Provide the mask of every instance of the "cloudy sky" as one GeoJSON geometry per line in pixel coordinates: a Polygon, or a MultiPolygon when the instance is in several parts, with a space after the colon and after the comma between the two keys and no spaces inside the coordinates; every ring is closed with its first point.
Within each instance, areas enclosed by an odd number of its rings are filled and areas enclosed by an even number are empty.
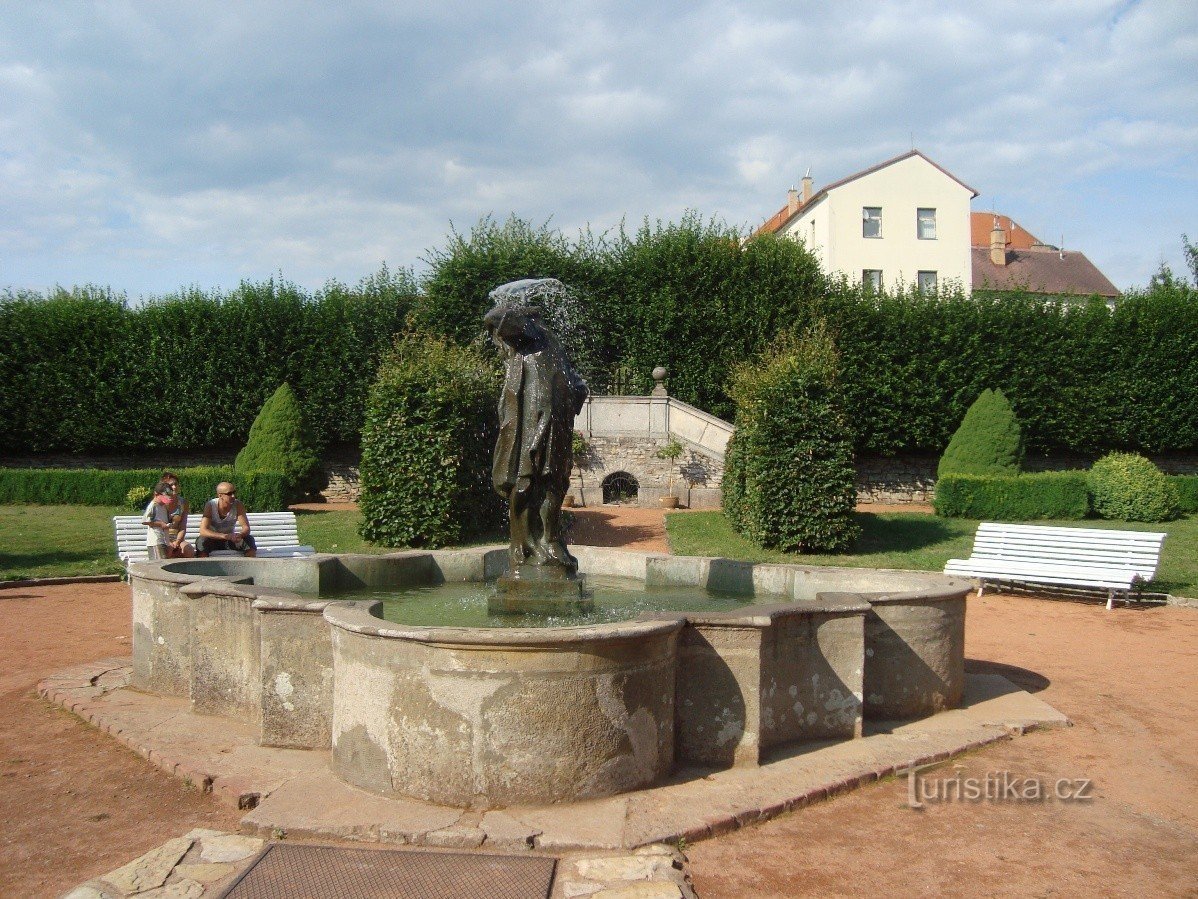
{"type": "Polygon", "coordinates": [[[987,2],[557,2],[237,2],[2,2],[0,13],[0,288],[105,283],[136,296],[191,286],[227,288],[276,273],[313,288],[332,278],[354,282],[381,265],[421,267],[421,255],[488,214],[554,224],[565,231],[677,217],[688,208],[749,228],[773,213],[809,166],[817,187],[916,146],[980,193],[972,208],[1005,212],[1043,240],[1083,251],[1120,287],[1143,285],[1164,259],[1181,272],[1181,233],[1198,236],[1198,8],[1194,0],[987,2]]]}

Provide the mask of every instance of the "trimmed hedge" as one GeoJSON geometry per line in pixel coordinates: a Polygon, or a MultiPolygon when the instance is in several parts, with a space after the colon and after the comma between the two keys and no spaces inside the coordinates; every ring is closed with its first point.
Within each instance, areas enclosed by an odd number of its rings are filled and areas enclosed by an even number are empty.
{"type": "Polygon", "coordinates": [[[949,474],[937,479],[933,504],[938,516],[1002,521],[1055,520],[1083,520],[1089,512],[1089,497],[1086,471],[1077,470],[1026,473],[1015,476],[986,476],[949,474]]]}
{"type": "Polygon", "coordinates": [[[1176,518],[1180,509],[1176,489],[1170,479],[1150,460],[1137,454],[1111,453],[1093,463],[1088,475],[1088,483],[1093,511],[1102,518],[1124,521],[1161,522],[1176,518]]]}
{"type": "Polygon", "coordinates": [[[851,434],[838,385],[838,360],[834,345],[823,329],[817,327],[798,340],[784,335],[763,358],[746,363],[736,370],[733,389],[737,402],[736,426],[725,461],[725,483],[730,496],[728,519],[739,533],[762,546],[789,552],[839,552],[849,549],[860,532],[854,518],[856,495],[851,434]]]}
{"type": "Polygon", "coordinates": [[[361,535],[368,541],[382,545],[436,547],[460,543],[466,537],[498,528],[503,520],[504,504],[491,485],[492,453],[498,430],[496,406],[500,389],[499,368],[473,349],[460,347],[442,339],[415,335],[399,340],[381,364],[370,393],[363,435],[360,481],[361,535]]]}
{"type": "Polygon", "coordinates": [[[1198,514],[1198,475],[1178,475],[1169,477],[1177,492],[1179,509],[1182,514],[1187,515],[1198,514]]]}
{"type": "Polygon", "coordinates": [[[379,359],[403,325],[416,284],[409,273],[383,270],[352,288],[333,282],[313,294],[285,281],[245,282],[229,293],[188,290],[135,305],[111,291],[94,288],[59,289],[45,296],[31,292],[0,292],[0,444],[1,452],[25,453],[240,447],[261,407],[281,382],[289,382],[303,405],[316,445],[358,440],[365,399],[379,359]]]}
{"type": "MultiPolygon", "coordinates": [[[[92,469],[32,469],[0,468],[0,504],[127,506],[130,491],[137,486],[152,490],[163,469],[110,470],[92,469]]],[[[192,509],[196,510],[215,495],[215,486],[223,480],[236,483],[239,497],[249,511],[262,512],[282,511],[287,509],[288,484],[283,474],[265,472],[238,476],[230,466],[209,466],[178,469],[181,495],[187,499],[192,509]]]]}

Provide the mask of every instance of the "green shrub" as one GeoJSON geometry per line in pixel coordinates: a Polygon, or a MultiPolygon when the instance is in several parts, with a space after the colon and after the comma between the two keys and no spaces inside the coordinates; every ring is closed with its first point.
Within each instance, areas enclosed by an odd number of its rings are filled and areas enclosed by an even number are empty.
{"type": "Polygon", "coordinates": [[[497,367],[475,351],[438,338],[412,336],[399,340],[382,363],[368,397],[360,470],[361,488],[362,536],[369,541],[390,546],[440,546],[456,544],[472,534],[498,528],[503,518],[503,503],[491,486],[492,451],[497,434],[496,403],[500,386],[497,367]]]}
{"type": "Polygon", "coordinates": [[[142,510],[147,506],[150,499],[153,495],[153,491],[149,488],[144,486],[139,485],[131,488],[127,491],[125,505],[132,509],[138,510],[142,510]]]}
{"type": "Polygon", "coordinates": [[[735,448],[731,455],[732,514],[730,518],[740,533],[760,545],[789,552],[842,552],[851,546],[860,531],[853,517],[856,498],[851,430],[843,409],[838,380],[838,359],[834,343],[818,324],[797,341],[788,335],[776,342],[762,359],[743,364],[734,371],[733,393],[737,403],[735,448]]]}
{"type": "Polygon", "coordinates": [[[1089,506],[1086,471],[1054,471],[1005,476],[989,476],[946,474],[937,480],[933,504],[938,516],[1002,521],[1057,520],[1079,520],[1087,517],[1089,506]]]}
{"type": "Polygon", "coordinates": [[[1166,475],[1151,461],[1137,454],[1116,452],[1108,454],[1095,462],[1089,473],[1088,483],[1093,511],[1102,518],[1126,521],[1160,522],[1176,518],[1179,512],[1179,499],[1176,487],[1166,475]]]}
{"type": "Polygon", "coordinates": [[[317,492],[326,485],[320,459],[311,441],[300,404],[288,384],[284,381],[266,402],[251,427],[247,444],[236,457],[234,467],[239,476],[261,472],[278,472],[284,475],[295,499],[317,492]]]}
{"type": "Polygon", "coordinates": [[[938,478],[951,473],[984,476],[1013,476],[1019,473],[1023,455],[1023,445],[1020,426],[1009,403],[1001,390],[985,389],[969,408],[957,430],[953,435],[938,465],[938,478]]]}
{"type": "MultiPolygon", "coordinates": [[[[144,490],[147,498],[138,509],[144,508],[153,486],[159,479],[161,469],[110,470],[94,469],[30,469],[0,468],[0,504],[127,506],[134,490],[144,490]]],[[[215,485],[224,480],[237,484],[239,497],[250,511],[281,511],[287,508],[287,485],[283,475],[276,473],[260,473],[236,476],[231,466],[179,468],[180,493],[196,512],[208,498],[215,496],[215,485]]]]}
{"type": "Polygon", "coordinates": [[[1179,510],[1182,514],[1189,515],[1198,514],[1198,475],[1178,475],[1169,478],[1178,493],[1179,510]]]}

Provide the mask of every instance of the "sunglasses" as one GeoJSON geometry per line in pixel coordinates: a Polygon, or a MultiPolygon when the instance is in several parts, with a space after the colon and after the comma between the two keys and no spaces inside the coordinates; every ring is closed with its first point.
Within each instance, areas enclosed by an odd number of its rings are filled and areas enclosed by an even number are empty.
{"type": "Polygon", "coordinates": [[[228,496],[232,498],[236,497],[236,491],[231,491],[229,492],[218,492],[218,495],[224,496],[228,496]]]}

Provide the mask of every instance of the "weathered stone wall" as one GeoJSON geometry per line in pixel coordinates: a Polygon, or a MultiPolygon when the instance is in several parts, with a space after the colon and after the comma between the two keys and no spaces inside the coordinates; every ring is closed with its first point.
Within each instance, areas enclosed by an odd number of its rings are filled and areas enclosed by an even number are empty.
{"type": "Polygon", "coordinates": [[[722,461],[689,448],[675,461],[656,456],[660,449],[668,444],[669,439],[638,436],[593,437],[587,441],[587,449],[571,478],[571,490],[577,502],[586,505],[602,504],[602,483],[605,478],[617,472],[626,472],[638,481],[638,505],[652,505],[668,493],[671,471],[674,476],[673,492],[687,505],[696,505],[696,501],[719,490],[725,468],[722,461]]]}

